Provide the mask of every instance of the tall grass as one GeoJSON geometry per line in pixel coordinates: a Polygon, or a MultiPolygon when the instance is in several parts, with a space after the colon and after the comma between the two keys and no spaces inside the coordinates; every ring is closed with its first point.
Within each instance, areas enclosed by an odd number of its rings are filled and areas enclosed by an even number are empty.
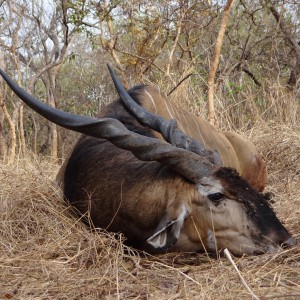
{"type": "MultiPolygon", "coordinates": [[[[300,108],[300,89],[292,90],[278,82],[270,82],[265,80],[262,87],[257,87],[252,83],[245,79],[239,82],[233,81],[229,78],[222,78],[222,81],[217,81],[215,89],[215,103],[217,124],[221,129],[228,130],[237,130],[244,131],[258,124],[268,124],[274,121],[278,124],[283,124],[293,126],[299,124],[300,108]]],[[[202,117],[206,118],[207,114],[207,97],[205,80],[198,73],[195,79],[195,83],[190,79],[179,86],[170,96],[171,100],[179,106],[186,108],[191,112],[202,117]]],[[[164,86],[162,82],[160,86],[164,86]]]]}

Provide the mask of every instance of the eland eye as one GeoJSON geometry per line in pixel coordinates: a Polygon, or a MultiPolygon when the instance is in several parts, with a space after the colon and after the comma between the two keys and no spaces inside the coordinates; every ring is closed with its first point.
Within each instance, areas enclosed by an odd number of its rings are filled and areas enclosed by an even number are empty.
{"type": "Polygon", "coordinates": [[[211,194],[207,195],[207,196],[209,199],[210,200],[217,203],[221,201],[224,197],[224,194],[222,193],[215,193],[211,194]]]}

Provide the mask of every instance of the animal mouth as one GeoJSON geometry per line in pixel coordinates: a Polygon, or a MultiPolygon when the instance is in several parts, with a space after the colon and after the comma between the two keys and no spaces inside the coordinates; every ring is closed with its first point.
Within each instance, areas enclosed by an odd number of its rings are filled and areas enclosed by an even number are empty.
{"type": "Polygon", "coordinates": [[[228,247],[223,247],[223,248],[219,250],[219,254],[224,255],[224,250],[227,249],[230,253],[236,257],[241,257],[245,255],[248,256],[255,256],[262,255],[268,253],[273,253],[278,252],[279,247],[277,245],[277,248],[274,246],[267,247],[266,245],[251,245],[247,244],[243,243],[245,244],[240,244],[239,246],[235,247],[228,245],[228,247]]]}
{"type": "MultiPolygon", "coordinates": [[[[229,250],[230,253],[236,257],[249,256],[257,256],[265,254],[266,252],[260,249],[254,248],[256,249],[253,249],[249,251],[240,251],[242,252],[231,251],[229,250]]],[[[221,253],[222,253],[223,256],[224,254],[224,250],[226,249],[223,249],[221,253]]]]}

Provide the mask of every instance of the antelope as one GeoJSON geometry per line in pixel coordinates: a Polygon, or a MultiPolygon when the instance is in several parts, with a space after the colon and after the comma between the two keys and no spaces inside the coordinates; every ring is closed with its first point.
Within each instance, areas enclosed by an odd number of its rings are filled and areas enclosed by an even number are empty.
{"type": "Polygon", "coordinates": [[[89,217],[92,226],[110,231],[124,234],[127,245],[152,253],[162,253],[168,251],[177,251],[218,253],[227,248],[235,256],[273,253],[285,247],[296,245],[296,241],[278,219],[263,194],[266,178],[266,164],[252,143],[234,132],[221,132],[207,122],[169,103],[157,87],[142,85],[134,87],[127,92],[111,68],[108,68],[120,97],[100,112],[97,118],[71,114],[49,106],[35,98],[21,88],[1,70],[0,74],[17,96],[35,111],[50,121],[71,130],[82,133],[73,150],[59,171],[57,179],[63,189],[64,197],[81,215],[89,217]]]}

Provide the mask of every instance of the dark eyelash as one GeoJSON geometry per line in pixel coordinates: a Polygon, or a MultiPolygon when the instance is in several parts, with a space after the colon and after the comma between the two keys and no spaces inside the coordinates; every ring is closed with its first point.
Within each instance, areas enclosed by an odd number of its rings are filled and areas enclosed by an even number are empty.
{"type": "Polygon", "coordinates": [[[212,193],[214,194],[210,194],[206,197],[210,198],[208,199],[214,202],[218,202],[224,198],[224,194],[222,193],[212,193]]]}

